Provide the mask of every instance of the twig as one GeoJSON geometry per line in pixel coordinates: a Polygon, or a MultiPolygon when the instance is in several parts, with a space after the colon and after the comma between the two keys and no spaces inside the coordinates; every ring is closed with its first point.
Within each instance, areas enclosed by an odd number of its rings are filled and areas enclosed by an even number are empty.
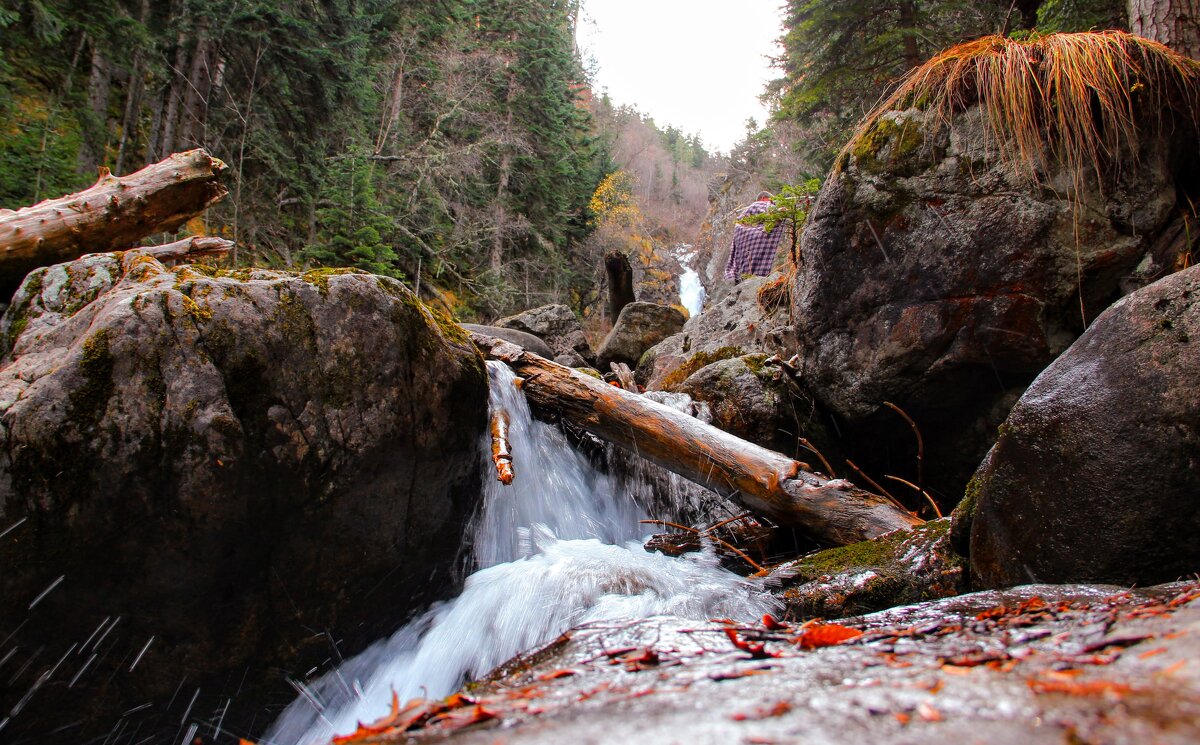
{"type": "Polygon", "coordinates": [[[837,478],[837,474],[829,462],[820,450],[815,447],[809,440],[803,437],[798,437],[797,440],[800,445],[814,453],[820,460],[826,469],[828,474],[832,478],[837,478]]]}
{"type": "Polygon", "coordinates": [[[708,538],[718,543],[734,553],[746,562],[753,568],[759,572],[765,572],[766,570],[741,550],[714,535],[706,533],[701,533],[695,529],[666,521],[656,520],[641,520],[640,523],[658,524],[684,530],[703,538],[708,538]]]}
{"type": "Polygon", "coordinates": [[[908,486],[923,495],[933,509],[938,518],[942,518],[943,514],[938,506],[931,496],[927,492],[916,485],[902,478],[891,475],[885,475],[885,478],[899,482],[908,486]]]}
{"type": "Polygon", "coordinates": [[[713,525],[707,528],[703,531],[706,534],[726,525],[752,516],[752,513],[747,512],[727,519],[713,525]]]}
{"type": "Polygon", "coordinates": [[[917,442],[917,491],[923,491],[923,458],[924,448],[923,437],[916,423],[907,413],[894,403],[886,401],[883,404],[898,413],[909,424],[915,435],[917,442]]]}
{"type": "Polygon", "coordinates": [[[879,492],[897,507],[907,511],[906,507],[896,499],[893,495],[872,479],[853,462],[849,459],[846,459],[846,463],[857,473],[868,482],[868,484],[879,492]]]}

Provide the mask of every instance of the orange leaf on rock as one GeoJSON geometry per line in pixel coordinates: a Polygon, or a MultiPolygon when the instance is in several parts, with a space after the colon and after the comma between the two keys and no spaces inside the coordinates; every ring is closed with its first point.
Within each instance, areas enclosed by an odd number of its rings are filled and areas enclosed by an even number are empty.
{"type": "Polygon", "coordinates": [[[837,624],[819,624],[810,627],[793,640],[799,646],[803,649],[809,649],[837,645],[858,637],[862,636],[862,631],[837,624]]]}
{"type": "Polygon", "coordinates": [[[576,675],[577,671],[570,669],[559,669],[538,676],[538,680],[543,681],[553,680],[576,675]]]}

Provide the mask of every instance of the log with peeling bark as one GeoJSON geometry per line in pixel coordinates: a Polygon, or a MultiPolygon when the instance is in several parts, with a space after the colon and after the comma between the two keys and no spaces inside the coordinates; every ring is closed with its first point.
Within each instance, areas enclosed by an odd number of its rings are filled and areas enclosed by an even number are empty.
{"type": "Polygon", "coordinates": [[[571,423],[720,494],[784,527],[798,528],[826,545],[844,545],[920,524],[921,520],[878,496],[861,490],[846,480],[824,478],[803,469],[801,463],[706,424],[686,414],[636,394],[615,387],[531,353],[511,343],[473,332],[472,339],[486,357],[506,362],[524,381],[523,390],[532,405],[542,411],[556,412],[571,423]]]}
{"type": "Polygon", "coordinates": [[[14,211],[0,209],[0,300],[6,300],[19,285],[27,273],[38,267],[74,259],[84,254],[129,248],[153,233],[174,231],[226,195],[227,190],[218,179],[226,164],[198,149],[176,154],[127,176],[117,177],[102,169],[97,183],[84,191],[14,211]]]}
{"type": "Polygon", "coordinates": [[[501,409],[493,413],[491,419],[492,457],[497,473],[497,479],[506,485],[510,485],[514,479],[509,434],[509,418],[507,412],[501,409]]]}

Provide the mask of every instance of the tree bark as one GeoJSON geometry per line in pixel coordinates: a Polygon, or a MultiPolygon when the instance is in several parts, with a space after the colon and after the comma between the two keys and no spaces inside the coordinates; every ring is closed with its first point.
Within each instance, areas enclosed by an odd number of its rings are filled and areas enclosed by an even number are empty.
{"type": "Polygon", "coordinates": [[[218,177],[227,165],[202,150],[175,154],[126,177],[115,177],[103,169],[96,184],[84,191],[14,211],[0,210],[0,294],[7,300],[29,271],[42,266],[76,258],[83,254],[128,248],[150,234],[174,230],[228,194],[218,177]]]}
{"type": "Polygon", "coordinates": [[[94,174],[104,159],[108,136],[108,111],[111,89],[112,70],[108,60],[93,41],[90,73],[88,87],[87,108],[83,113],[85,124],[77,161],[78,171],[82,174],[94,174]]]}
{"type": "Polygon", "coordinates": [[[473,341],[487,357],[507,363],[524,380],[523,389],[531,404],[540,410],[558,413],[567,421],[720,494],[782,526],[800,529],[825,545],[841,545],[866,540],[896,529],[907,529],[923,521],[877,496],[861,490],[846,480],[828,480],[806,471],[800,462],[741,439],[680,412],[534,355],[513,344],[471,331],[473,341]]]}
{"type": "Polygon", "coordinates": [[[1161,43],[1178,52],[1194,59],[1200,59],[1200,0],[1128,0],[1127,5],[1130,29],[1133,33],[1161,43]]]}

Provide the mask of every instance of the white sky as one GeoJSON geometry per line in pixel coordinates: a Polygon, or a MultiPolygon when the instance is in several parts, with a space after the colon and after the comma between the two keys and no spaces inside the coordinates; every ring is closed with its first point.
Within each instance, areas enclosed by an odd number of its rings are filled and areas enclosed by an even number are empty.
{"type": "Polygon", "coordinates": [[[584,0],[578,39],[586,62],[590,57],[596,64],[595,86],[597,94],[605,90],[615,104],[630,104],[653,117],[658,126],[674,125],[688,134],[698,133],[707,149],[727,152],[745,133],[745,121],[752,116],[761,127],[769,113],[757,99],[768,81],[781,75],[771,67],[768,57],[780,54],[776,41],[782,34],[782,0],[584,0]]]}

